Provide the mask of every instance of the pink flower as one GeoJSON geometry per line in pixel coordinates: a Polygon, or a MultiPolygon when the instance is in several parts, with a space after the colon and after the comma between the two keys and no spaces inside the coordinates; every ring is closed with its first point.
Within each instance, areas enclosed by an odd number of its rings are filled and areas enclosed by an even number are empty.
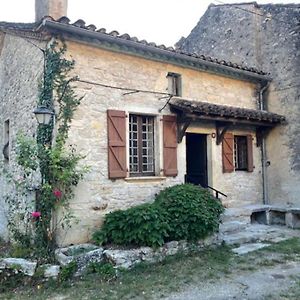
{"type": "Polygon", "coordinates": [[[56,198],[61,198],[62,197],[62,193],[59,189],[55,189],[54,188],[53,193],[56,198]]]}
{"type": "Polygon", "coordinates": [[[31,213],[31,215],[33,218],[37,218],[41,217],[41,212],[35,211],[31,213]]]}

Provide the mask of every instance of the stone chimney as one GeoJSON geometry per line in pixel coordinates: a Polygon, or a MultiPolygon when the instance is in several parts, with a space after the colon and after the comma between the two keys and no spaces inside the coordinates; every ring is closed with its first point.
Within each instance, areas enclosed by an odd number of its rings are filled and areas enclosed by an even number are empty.
{"type": "Polygon", "coordinates": [[[36,21],[40,21],[44,16],[50,16],[54,18],[56,20],[61,17],[67,15],[67,12],[68,0],[35,0],[35,19],[36,21]]]}

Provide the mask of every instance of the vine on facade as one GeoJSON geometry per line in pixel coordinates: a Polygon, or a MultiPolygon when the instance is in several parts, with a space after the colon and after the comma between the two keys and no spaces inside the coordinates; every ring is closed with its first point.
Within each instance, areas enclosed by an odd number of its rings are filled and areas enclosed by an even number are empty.
{"type": "MultiPolygon", "coordinates": [[[[76,80],[76,77],[69,77],[71,71],[74,67],[74,61],[64,57],[66,50],[66,44],[55,41],[44,51],[45,60],[43,81],[40,87],[38,105],[46,107],[51,110],[54,110],[54,104],[58,106],[56,115],[48,125],[39,124],[38,128],[36,141],[23,135],[19,135],[17,143],[17,162],[22,170],[22,185],[11,179],[16,188],[23,191],[23,197],[28,189],[28,181],[38,169],[41,176],[41,183],[37,191],[35,209],[32,208],[24,210],[24,224],[26,218],[34,224],[33,230],[29,231],[31,243],[34,242],[34,247],[37,251],[38,256],[49,257],[55,247],[55,235],[59,226],[64,227],[69,226],[72,219],[72,215],[68,205],[73,196],[73,189],[80,181],[87,170],[85,166],[80,166],[79,161],[84,157],[76,153],[74,146],[66,144],[71,123],[75,111],[81,100],[75,93],[71,85],[72,81],[76,80]],[[53,132],[54,128],[56,131],[53,139],[53,132]],[[30,214],[27,210],[31,210],[30,214]]],[[[15,227],[12,231],[15,239],[18,240],[18,231],[15,227]]],[[[13,205],[15,201],[8,201],[9,206],[13,205]]]]}

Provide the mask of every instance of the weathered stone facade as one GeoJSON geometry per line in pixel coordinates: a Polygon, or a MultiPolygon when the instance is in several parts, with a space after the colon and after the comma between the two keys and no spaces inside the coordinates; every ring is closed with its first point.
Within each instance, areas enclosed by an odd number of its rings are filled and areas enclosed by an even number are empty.
{"type": "MultiPolygon", "coordinates": [[[[162,149],[162,115],[170,114],[168,106],[159,114],[159,110],[165,104],[166,99],[159,100],[160,95],[138,93],[127,95],[122,91],[84,83],[76,83],[76,91],[84,97],[72,123],[70,135],[70,143],[77,145],[78,150],[86,156],[84,163],[91,167],[90,171],[83,182],[76,189],[76,196],[70,205],[80,223],[73,225],[72,232],[68,232],[60,238],[67,244],[86,240],[95,227],[100,225],[105,214],[116,209],[123,209],[130,206],[153,200],[156,193],[164,187],[184,182],[186,167],[185,138],[178,146],[178,177],[165,177],[161,170],[163,166],[162,149]],[[150,114],[156,116],[156,134],[157,148],[156,160],[160,162],[157,167],[156,177],[146,178],[136,178],[128,177],[124,179],[110,180],[108,176],[107,147],[107,109],[125,110],[127,114],[132,113],[150,114]]],[[[182,77],[182,96],[189,99],[210,101],[215,103],[226,104],[255,109],[257,104],[255,84],[174,66],[169,64],[155,62],[118,53],[115,53],[76,43],[70,42],[68,46],[68,53],[76,62],[74,73],[79,76],[82,80],[105,84],[154,91],[166,91],[168,84],[166,77],[168,72],[180,73],[182,77]]],[[[229,195],[226,204],[239,206],[253,203],[260,202],[262,193],[260,153],[260,149],[254,146],[254,172],[250,173],[241,171],[228,174],[222,173],[222,148],[211,135],[215,130],[214,124],[204,126],[193,122],[186,132],[207,134],[209,147],[208,154],[210,178],[209,184],[229,195]]],[[[252,128],[241,133],[251,133],[255,136],[252,128]]],[[[237,127],[235,133],[241,132],[237,127]]]]}
{"type": "MultiPolygon", "coordinates": [[[[23,38],[8,34],[1,33],[0,38],[0,83],[1,87],[0,92],[0,130],[1,162],[8,167],[12,173],[17,172],[17,167],[15,159],[16,135],[21,132],[29,136],[34,136],[36,131],[37,124],[33,112],[37,102],[38,88],[43,69],[43,55],[41,51],[23,38]],[[9,119],[9,162],[4,160],[2,152],[4,144],[5,133],[4,124],[9,119]]],[[[7,238],[8,233],[7,228],[7,206],[4,200],[6,193],[12,193],[10,184],[9,185],[5,176],[0,176],[0,236],[7,238]]],[[[33,191],[27,201],[32,202],[35,196],[33,191]]],[[[35,41],[36,44],[43,47],[41,42],[35,41]]]]}
{"type": "Polygon", "coordinates": [[[288,125],[279,127],[271,131],[267,139],[267,160],[271,163],[267,168],[269,203],[296,205],[300,205],[299,191],[300,169],[300,144],[299,125],[300,107],[299,103],[300,95],[299,77],[300,73],[300,49],[299,26],[300,4],[275,5],[271,4],[261,5],[254,3],[245,4],[211,5],[187,38],[180,41],[177,46],[184,50],[213,56],[223,59],[259,68],[269,72],[273,80],[266,96],[266,108],[271,111],[277,112],[287,117],[288,125]]]}
{"type": "MultiPolygon", "coordinates": [[[[177,148],[178,176],[165,176],[163,156],[163,127],[162,116],[174,114],[166,103],[168,97],[162,98],[162,94],[168,91],[168,81],[166,77],[169,72],[181,75],[182,85],[182,98],[256,110],[258,106],[257,81],[255,76],[265,76],[253,71],[239,71],[233,66],[227,68],[224,75],[220,70],[219,64],[212,62],[213,67],[209,71],[207,66],[198,68],[195,63],[191,66],[165,59],[151,58],[133,53],[125,53],[118,48],[109,48],[106,43],[101,44],[89,39],[83,40],[66,35],[67,56],[75,60],[74,74],[82,80],[72,83],[77,94],[83,97],[72,122],[68,142],[76,146],[78,151],[86,157],[82,163],[90,167],[90,171],[76,188],[75,197],[70,203],[70,207],[76,219],[70,230],[59,232],[58,243],[63,244],[79,243],[89,240],[92,232],[102,224],[105,214],[116,209],[122,209],[145,202],[153,201],[155,194],[165,187],[184,182],[186,171],[186,141],[184,136],[177,148]],[[126,146],[127,158],[126,165],[129,170],[129,114],[144,114],[154,116],[154,129],[155,175],[150,177],[130,177],[128,171],[126,178],[113,180],[108,178],[108,146],[107,111],[112,109],[126,112],[126,146]],[[112,87],[118,87],[136,90],[151,91],[130,93],[112,87]],[[244,75],[251,79],[239,78],[244,75]],[[235,77],[230,73],[236,72],[235,77]]],[[[1,56],[1,79],[5,88],[1,91],[1,127],[8,117],[11,123],[10,168],[15,169],[14,152],[15,135],[19,129],[24,129],[29,136],[34,134],[36,126],[32,112],[36,105],[38,81],[43,69],[43,57],[39,50],[22,38],[18,38],[7,33],[1,56]],[[10,63],[12,55],[20,58],[10,63]]],[[[195,118],[185,132],[196,133],[205,135],[207,146],[207,168],[209,185],[229,195],[223,202],[229,206],[240,206],[262,202],[261,153],[255,142],[255,126],[243,127],[235,125],[228,130],[236,135],[252,135],[254,168],[253,172],[241,171],[223,174],[222,155],[222,144],[216,145],[216,126],[214,120],[203,123],[195,118]]],[[[179,54],[181,61],[190,56],[179,54]]],[[[138,42],[130,41],[136,47],[142,47],[138,42]]],[[[176,55],[165,49],[164,55],[176,55]]],[[[51,26],[61,26],[54,22],[48,21],[51,26]]],[[[78,26],[64,25],[73,30],[78,26]]],[[[149,50],[157,49],[153,46],[148,45],[149,50]]],[[[5,184],[1,183],[1,191],[5,189],[5,184]]],[[[0,145],[3,146],[3,134],[0,145]]],[[[4,230],[6,224],[1,221],[4,230]]]]}

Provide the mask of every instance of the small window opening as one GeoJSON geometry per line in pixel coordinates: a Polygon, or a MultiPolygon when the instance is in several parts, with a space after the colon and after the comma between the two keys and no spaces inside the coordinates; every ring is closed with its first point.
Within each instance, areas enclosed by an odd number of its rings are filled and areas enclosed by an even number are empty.
{"type": "Polygon", "coordinates": [[[140,115],[130,115],[129,120],[129,152],[130,172],[130,176],[153,176],[155,171],[154,168],[154,117],[150,116],[140,115]]]}
{"type": "Polygon", "coordinates": [[[182,91],[181,76],[180,74],[174,73],[169,72],[167,75],[168,81],[168,92],[170,95],[177,96],[182,96],[182,91]]]}
{"type": "Polygon", "coordinates": [[[235,170],[247,170],[248,168],[248,161],[247,142],[247,137],[245,136],[234,136],[234,148],[235,166],[235,170]]]}
{"type": "Polygon", "coordinates": [[[3,154],[5,161],[9,161],[9,148],[10,132],[10,124],[9,120],[6,120],[4,123],[4,139],[3,154]]]}

